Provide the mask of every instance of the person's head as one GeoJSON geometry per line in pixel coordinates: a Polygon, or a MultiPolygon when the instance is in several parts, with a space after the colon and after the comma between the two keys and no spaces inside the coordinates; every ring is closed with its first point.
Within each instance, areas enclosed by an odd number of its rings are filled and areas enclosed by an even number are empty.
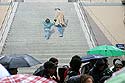
{"type": "Polygon", "coordinates": [[[45,21],[46,23],[50,23],[50,19],[48,17],[45,21]]]}
{"type": "Polygon", "coordinates": [[[83,75],[81,75],[80,78],[81,82],[79,83],[93,83],[93,77],[89,75],[85,74],[83,75]]]}
{"type": "Polygon", "coordinates": [[[90,62],[90,65],[92,68],[98,59],[92,59],[88,62],[90,62]]]}
{"type": "Polygon", "coordinates": [[[48,61],[44,63],[44,69],[51,75],[53,75],[55,73],[56,69],[57,66],[52,62],[50,61],[48,61]]]}
{"type": "Polygon", "coordinates": [[[98,59],[95,64],[96,68],[100,71],[103,71],[105,67],[105,61],[102,59],[98,59]]]}
{"type": "Polygon", "coordinates": [[[55,8],[55,11],[60,11],[62,9],[58,8],[55,8]]]}
{"type": "Polygon", "coordinates": [[[122,68],[123,68],[123,65],[121,60],[116,60],[115,63],[114,67],[115,65],[115,70],[118,71],[122,68]]]}
{"type": "Polygon", "coordinates": [[[76,58],[81,60],[80,56],[76,55],[75,55],[71,58],[74,59],[76,58]]]}
{"type": "Polygon", "coordinates": [[[78,71],[79,71],[81,64],[81,60],[77,58],[75,58],[70,61],[70,66],[72,70],[77,72],[78,71]]]}
{"type": "Polygon", "coordinates": [[[119,58],[115,58],[114,60],[113,58],[113,65],[115,65],[115,61],[117,60],[121,60],[119,58]]]}
{"type": "Polygon", "coordinates": [[[48,60],[50,61],[54,63],[54,64],[58,66],[58,59],[54,57],[52,57],[48,60]]]}
{"type": "Polygon", "coordinates": [[[10,74],[13,75],[17,74],[18,71],[17,68],[10,68],[8,69],[7,69],[10,74]]]}

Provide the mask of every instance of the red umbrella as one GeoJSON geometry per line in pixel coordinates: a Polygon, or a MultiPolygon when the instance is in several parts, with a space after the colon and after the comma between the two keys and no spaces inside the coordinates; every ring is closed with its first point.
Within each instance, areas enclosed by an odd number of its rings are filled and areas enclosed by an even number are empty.
{"type": "Polygon", "coordinates": [[[0,83],[58,83],[53,80],[48,79],[44,77],[36,76],[35,76],[28,74],[15,74],[17,75],[13,75],[5,77],[0,79],[0,83]]]}

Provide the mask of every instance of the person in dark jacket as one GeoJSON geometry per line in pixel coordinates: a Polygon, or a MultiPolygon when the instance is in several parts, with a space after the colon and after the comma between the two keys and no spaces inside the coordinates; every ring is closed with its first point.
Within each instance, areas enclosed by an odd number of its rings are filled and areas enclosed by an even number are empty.
{"type": "Polygon", "coordinates": [[[79,71],[81,64],[81,60],[77,58],[73,58],[75,59],[71,59],[70,63],[70,67],[67,71],[67,72],[64,82],[67,82],[70,77],[79,75],[79,71]]]}
{"type": "Polygon", "coordinates": [[[93,77],[94,81],[94,83],[100,83],[100,80],[103,76],[103,72],[105,68],[105,63],[103,59],[98,59],[96,62],[94,67],[90,70],[89,75],[91,75],[93,77]]]}
{"type": "Polygon", "coordinates": [[[57,66],[52,62],[50,61],[48,61],[44,63],[43,68],[41,71],[40,69],[39,76],[44,77],[48,79],[52,79],[56,81],[55,78],[54,74],[56,70],[57,66]]]}
{"type": "MultiPolygon", "coordinates": [[[[67,68],[67,70],[64,72],[64,79],[65,79],[69,70],[74,69],[74,68],[71,67],[74,67],[74,65],[76,65],[76,67],[80,68],[81,65],[81,59],[80,56],[77,55],[74,55],[71,60],[69,64],[70,64],[70,68],[67,68]],[[78,61],[79,63],[78,63],[78,66],[77,63],[74,64],[74,60],[73,59],[78,59],[76,61],[78,61]],[[79,61],[78,60],[79,60],[79,61]],[[79,66],[80,65],[80,66],[79,66]]],[[[78,76],[80,74],[80,72],[78,72],[78,76]]],[[[79,69],[78,69],[79,70],[79,69]]]]}
{"type": "Polygon", "coordinates": [[[109,77],[107,76],[111,77],[113,72],[112,72],[108,66],[109,64],[107,58],[103,58],[103,59],[105,63],[104,71],[103,72],[103,76],[106,76],[109,77]]]}
{"type": "Polygon", "coordinates": [[[52,62],[56,65],[56,70],[54,74],[55,78],[55,80],[59,83],[59,78],[57,74],[58,61],[58,59],[54,57],[52,57],[48,60],[52,62]]]}

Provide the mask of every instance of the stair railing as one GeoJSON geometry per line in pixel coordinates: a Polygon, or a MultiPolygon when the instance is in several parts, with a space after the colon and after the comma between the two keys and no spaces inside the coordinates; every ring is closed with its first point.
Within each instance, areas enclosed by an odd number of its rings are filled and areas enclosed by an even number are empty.
{"type": "Polygon", "coordinates": [[[87,12],[84,7],[81,1],[79,0],[78,0],[78,4],[80,8],[81,9],[78,9],[82,11],[80,12],[82,17],[83,22],[86,21],[85,25],[86,23],[86,27],[85,27],[87,31],[87,33],[89,36],[90,40],[92,44],[92,47],[98,46],[98,43],[93,30],[92,31],[92,27],[87,16],[87,12]],[[85,18],[85,20],[83,19],[85,18]],[[83,17],[84,15],[84,18],[83,17]]]}
{"type": "Polygon", "coordinates": [[[14,4],[13,6],[13,1],[11,0],[9,3],[9,5],[6,12],[5,16],[0,27],[0,53],[2,51],[3,45],[5,41],[5,37],[3,36],[7,33],[5,33],[7,28],[8,22],[10,18],[10,16],[13,10],[14,4]]]}

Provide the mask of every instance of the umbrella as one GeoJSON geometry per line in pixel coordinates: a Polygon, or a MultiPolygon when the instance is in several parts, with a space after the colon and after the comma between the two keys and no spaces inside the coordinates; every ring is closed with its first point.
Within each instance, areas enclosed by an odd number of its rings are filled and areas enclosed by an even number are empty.
{"type": "Polygon", "coordinates": [[[114,73],[113,74],[111,78],[105,81],[105,83],[125,83],[125,67],[120,70],[114,73]]]}
{"type": "Polygon", "coordinates": [[[4,68],[5,67],[0,64],[0,78],[7,76],[10,76],[9,72],[4,68]]]}
{"type": "Polygon", "coordinates": [[[4,77],[0,79],[0,83],[58,83],[53,80],[48,79],[44,77],[36,76],[35,76],[28,74],[15,74],[17,75],[13,75],[5,77],[4,77]]]}
{"type": "Polygon", "coordinates": [[[125,52],[122,50],[114,46],[106,45],[101,45],[103,46],[98,46],[87,51],[87,54],[91,54],[89,55],[94,54],[100,54],[106,56],[121,56],[125,54],[125,52]]]}
{"type": "Polygon", "coordinates": [[[88,55],[81,58],[82,63],[83,62],[87,62],[91,60],[99,59],[104,58],[108,58],[105,56],[93,54],[92,55],[88,55]]]}
{"type": "Polygon", "coordinates": [[[40,62],[31,56],[27,54],[15,54],[11,55],[8,55],[7,57],[7,55],[0,57],[0,63],[6,67],[7,68],[12,68],[25,67],[29,67],[33,66],[37,64],[41,64],[41,62],[40,62]]]}

